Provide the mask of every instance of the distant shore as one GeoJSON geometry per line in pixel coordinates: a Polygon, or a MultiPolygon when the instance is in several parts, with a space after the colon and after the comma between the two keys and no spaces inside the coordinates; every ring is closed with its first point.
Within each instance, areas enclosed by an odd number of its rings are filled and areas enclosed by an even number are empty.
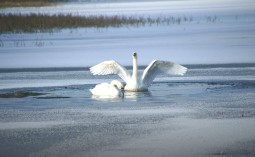
{"type": "Polygon", "coordinates": [[[70,0],[1,0],[0,3],[0,8],[15,7],[41,7],[45,6],[54,5],[57,3],[62,2],[67,2],[70,0]]]}
{"type": "Polygon", "coordinates": [[[101,28],[115,27],[132,26],[136,26],[134,27],[149,25],[149,26],[154,25],[174,25],[174,24],[178,25],[182,23],[188,23],[193,22],[193,18],[184,16],[185,17],[172,17],[174,16],[153,18],[149,17],[145,18],[144,17],[122,16],[117,15],[111,16],[98,15],[96,16],[91,15],[89,16],[83,16],[68,14],[57,14],[53,15],[43,14],[36,14],[32,13],[27,15],[19,14],[0,14],[0,26],[1,28],[0,33],[20,33],[27,32],[31,33],[44,32],[55,32],[53,31],[65,28],[72,28],[70,29],[82,27],[86,28],[90,27],[101,28]]]}

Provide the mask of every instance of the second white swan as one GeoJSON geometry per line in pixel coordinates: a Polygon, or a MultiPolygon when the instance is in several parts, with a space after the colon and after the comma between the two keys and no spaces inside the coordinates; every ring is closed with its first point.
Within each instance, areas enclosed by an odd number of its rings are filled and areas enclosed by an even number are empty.
{"type": "Polygon", "coordinates": [[[124,96],[123,93],[124,88],[122,84],[122,83],[117,80],[112,80],[110,84],[108,83],[101,83],[97,85],[92,89],[90,89],[90,92],[95,96],[103,97],[107,98],[110,97],[108,98],[115,97],[122,97],[124,96]]]}
{"type": "Polygon", "coordinates": [[[147,67],[143,72],[142,76],[138,74],[137,55],[137,53],[133,53],[133,71],[132,75],[130,74],[126,68],[122,66],[117,62],[112,60],[110,61],[105,61],[98,64],[90,68],[90,72],[91,71],[93,75],[101,75],[116,74],[118,75],[126,82],[125,91],[146,91],[153,81],[158,74],[163,73],[174,75],[183,75],[187,72],[187,68],[181,65],[171,62],[167,61],[153,60],[147,67]]]}

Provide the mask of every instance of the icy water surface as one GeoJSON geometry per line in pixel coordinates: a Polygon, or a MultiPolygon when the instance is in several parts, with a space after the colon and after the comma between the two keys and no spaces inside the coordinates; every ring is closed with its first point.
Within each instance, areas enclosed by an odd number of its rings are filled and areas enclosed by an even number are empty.
{"type": "Polygon", "coordinates": [[[253,0],[218,0],[214,1],[208,0],[167,0],[123,1],[108,0],[104,1],[96,1],[99,3],[84,3],[84,1],[79,1],[82,3],[69,3],[50,7],[32,8],[12,8],[0,9],[0,13],[5,14],[11,13],[14,14],[42,13],[47,14],[68,14],[84,16],[94,15],[99,16],[119,16],[145,18],[149,17],[153,19],[158,18],[162,20],[171,18],[175,19],[168,22],[141,26],[131,26],[99,28],[84,28],[52,30],[47,33],[8,33],[0,34],[0,68],[6,68],[29,67],[81,67],[94,65],[104,60],[116,60],[122,64],[129,65],[132,63],[131,56],[133,52],[137,52],[139,65],[147,65],[151,60],[155,59],[168,60],[183,64],[234,63],[254,63],[255,35],[255,11],[254,13],[255,4],[253,0]]]}
{"type": "Polygon", "coordinates": [[[109,81],[118,77],[112,76],[93,76],[89,73],[88,68],[34,69],[1,69],[0,82],[0,142],[0,156],[167,156],[171,155],[178,156],[253,156],[255,152],[254,147],[255,136],[254,132],[255,126],[255,106],[254,102],[255,92],[255,64],[229,64],[227,65],[188,65],[189,71],[184,77],[177,77],[161,75],[155,81],[147,92],[140,92],[136,93],[126,92],[124,98],[110,99],[99,99],[90,95],[89,89],[94,87],[96,83],[109,81]]]}
{"type": "MultiPolygon", "coordinates": [[[[204,0],[189,0],[177,1],[167,0],[129,1],[125,0],[119,1],[106,0],[95,3],[71,3],[51,7],[31,8],[9,8],[0,10],[4,14],[13,13],[24,14],[31,13],[89,15],[123,16],[160,18],[169,17],[180,19],[180,23],[163,24],[139,27],[101,28],[102,29],[90,28],[66,29],[45,33],[0,34],[0,157],[25,157],[29,156],[62,157],[126,157],[172,157],[237,156],[255,157],[255,64],[226,64],[204,65],[186,65],[190,69],[183,77],[159,75],[147,92],[126,92],[124,98],[110,99],[101,99],[91,96],[89,89],[102,82],[109,82],[113,79],[119,79],[115,76],[92,76],[86,66],[92,66],[104,60],[115,60],[124,65],[130,65],[132,52],[137,51],[139,65],[147,65],[152,59],[168,60],[183,64],[198,63],[236,63],[254,62],[255,34],[255,16],[254,12],[255,4],[252,0],[221,0],[216,1],[204,0]]],[[[139,67],[140,71],[146,67],[139,67]]]]}

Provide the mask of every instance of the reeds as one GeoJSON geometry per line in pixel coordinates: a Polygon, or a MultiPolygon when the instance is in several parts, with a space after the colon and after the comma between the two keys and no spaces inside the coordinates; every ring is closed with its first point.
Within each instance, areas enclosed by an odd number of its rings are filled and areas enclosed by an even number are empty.
{"type": "Polygon", "coordinates": [[[89,28],[87,27],[101,28],[114,27],[133,26],[158,25],[163,24],[167,25],[174,24],[180,24],[183,22],[191,22],[193,19],[190,17],[177,18],[173,17],[167,17],[149,18],[137,17],[117,16],[119,15],[113,16],[105,16],[101,15],[95,16],[80,16],[69,14],[58,14],[54,15],[42,14],[36,14],[32,13],[27,15],[21,14],[0,14],[0,34],[5,33],[11,33],[34,32],[50,32],[61,29],[66,28],[77,28],[82,27],[89,28]]]}
{"type": "Polygon", "coordinates": [[[0,0],[0,8],[11,7],[41,7],[43,6],[52,5],[59,2],[66,2],[70,0],[0,0]]]}

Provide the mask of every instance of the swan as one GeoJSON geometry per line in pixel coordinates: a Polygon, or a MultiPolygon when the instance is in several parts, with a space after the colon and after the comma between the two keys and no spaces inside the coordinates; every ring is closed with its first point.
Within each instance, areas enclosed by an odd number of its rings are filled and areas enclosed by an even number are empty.
{"type": "Polygon", "coordinates": [[[116,74],[126,82],[126,85],[124,89],[126,91],[146,91],[153,81],[158,74],[162,73],[174,75],[183,75],[187,72],[187,68],[183,66],[169,61],[153,60],[146,68],[141,75],[138,74],[137,55],[136,51],[132,56],[133,64],[133,69],[132,76],[128,71],[128,70],[117,62],[113,60],[108,61],[104,61],[90,68],[90,72],[94,75],[101,75],[116,74]]]}
{"type": "Polygon", "coordinates": [[[122,83],[117,80],[112,80],[110,84],[108,83],[101,83],[97,85],[92,89],[90,89],[90,91],[93,95],[97,96],[108,97],[123,97],[123,91],[124,87],[123,87],[122,83]]]}

